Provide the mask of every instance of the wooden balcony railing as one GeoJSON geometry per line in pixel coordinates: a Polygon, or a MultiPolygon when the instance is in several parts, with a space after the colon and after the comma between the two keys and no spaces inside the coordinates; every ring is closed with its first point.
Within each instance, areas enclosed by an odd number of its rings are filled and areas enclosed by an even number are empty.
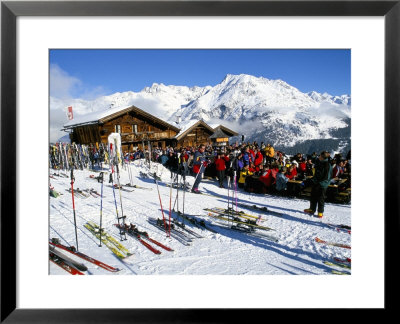
{"type": "Polygon", "coordinates": [[[156,140],[167,139],[171,138],[171,136],[170,132],[166,131],[164,132],[150,132],[130,133],[121,133],[121,141],[124,143],[128,142],[132,142],[146,140],[156,140]]]}

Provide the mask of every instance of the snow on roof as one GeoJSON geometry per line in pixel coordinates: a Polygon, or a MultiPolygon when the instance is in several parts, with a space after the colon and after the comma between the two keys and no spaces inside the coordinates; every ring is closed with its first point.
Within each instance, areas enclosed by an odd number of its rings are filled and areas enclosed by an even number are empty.
{"type": "Polygon", "coordinates": [[[198,120],[186,120],[188,121],[184,121],[178,124],[177,127],[180,128],[180,132],[174,137],[176,139],[184,133],[194,125],[198,122],[200,121],[198,120]]]}
{"type": "Polygon", "coordinates": [[[152,119],[158,120],[159,123],[176,130],[178,132],[179,128],[145,111],[135,106],[131,106],[127,107],[125,106],[123,107],[118,107],[104,110],[97,112],[90,113],[83,116],[79,116],[79,117],[64,124],[64,128],[71,128],[75,126],[81,125],[94,124],[100,121],[104,121],[111,118],[117,116],[120,112],[124,113],[133,110],[137,113],[152,119]]]}
{"type": "Polygon", "coordinates": [[[118,112],[128,108],[128,107],[124,106],[122,107],[118,107],[104,110],[90,113],[80,116],[69,121],[65,124],[64,123],[64,127],[70,127],[75,125],[84,124],[94,123],[101,119],[118,112]]]}
{"type": "MultiPolygon", "coordinates": [[[[190,120],[184,121],[178,124],[177,125],[178,128],[180,128],[180,132],[173,138],[177,139],[180,137],[192,127],[197,123],[201,121],[205,124],[210,128],[215,131],[218,127],[222,127],[226,129],[229,132],[234,132],[232,133],[237,134],[236,132],[226,127],[221,124],[209,124],[203,121],[203,120],[192,119],[190,120]]],[[[228,135],[220,129],[218,130],[222,131],[225,135],[230,136],[232,135],[228,135]]]]}
{"type": "Polygon", "coordinates": [[[221,128],[225,130],[225,132],[231,133],[232,134],[228,136],[230,136],[234,135],[235,136],[239,134],[234,130],[221,124],[208,124],[209,126],[215,130],[217,130],[217,128],[221,129],[221,128]]]}
{"type": "Polygon", "coordinates": [[[210,138],[225,138],[230,136],[228,135],[220,128],[218,128],[210,138]]]}
{"type": "Polygon", "coordinates": [[[208,124],[211,128],[215,129],[220,126],[222,125],[220,124],[208,124]]]}

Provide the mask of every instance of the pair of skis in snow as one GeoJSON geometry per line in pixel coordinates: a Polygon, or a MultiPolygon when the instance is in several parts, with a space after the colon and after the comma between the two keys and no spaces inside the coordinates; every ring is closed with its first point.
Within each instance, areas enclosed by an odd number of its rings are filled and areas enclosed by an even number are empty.
{"type": "Polygon", "coordinates": [[[350,235],[351,233],[351,226],[343,225],[344,224],[337,225],[329,223],[325,223],[327,226],[337,231],[337,232],[341,232],[346,233],[350,235]]]}
{"type": "Polygon", "coordinates": [[[259,225],[260,219],[261,221],[261,216],[256,216],[240,212],[237,212],[231,209],[227,210],[219,207],[213,208],[205,208],[204,210],[209,212],[209,216],[222,220],[235,223],[237,225],[239,224],[245,226],[252,227],[255,229],[270,231],[275,229],[265,226],[259,225]]]}
{"type": "Polygon", "coordinates": [[[114,224],[116,227],[125,232],[130,236],[134,238],[151,251],[156,254],[161,254],[161,251],[160,251],[144,240],[146,240],[162,248],[167,251],[172,251],[174,250],[157,241],[149,237],[148,233],[143,231],[139,231],[137,227],[131,223],[132,224],[128,225],[122,226],[118,224],[114,224]]]}
{"type": "Polygon", "coordinates": [[[218,233],[217,231],[212,228],[203,220],[191,215],[187,215],[179,211],[177,211],[173,210],[173,212],[177,214],[177,216],[182,218],[191,224],[195,226],[200,229],[205,230],[211,231],[213,233],[218,233]]]}
{"type": "MultiPolygon", "coordinates": [[[[323,263],[329,266],[333,266],[343,268],[349,270],[351,270],[351,259],[349,258],[341,259],[336,257],[332,259],[335,261],[324,261],[323,263]]],[[[330,271],[334,274],[341,275],[350,275],[350,272],[346,271],[340,271],[333,269],[330,271]]]]}
{"type": "Polygon", "coordinates": [[[325,241],[317,237],[316,236],[315,240],[318,244],[319,243],[331,246],[339,247],[349,249],[351,249],[351,246],[346,244],[337,243],[335,242],[331,242],[325,241]]]}
{"type": "Polygon", "coordinates": [[[109,248],[112,253],[118,257],[118,258],[123,259],[132,255],[126,247],[122,245],[119,241],[102,229],[95,223],[91,221],[88,221],[84,226],[85,228],[97,238],[108,248],[109,248]]]}
{"type": "Polygon", "coordinates": [[[50,260],[68,272],[72,274],[84,274],[79,272],[83,271],[87,271],[87,267],[82,264],[77,262],[58,251],[56,248],[66,251],[77,257],[89,262],[101,268],[111,272],[116,272],[120,270],[105,263],[91,257],[83,253],[78,251],[72,246],[69,247],[60,243],[58,239],[54,238],[49,242],[50,248],[49,247],[50,260]]]}
{"type": "Polygon", "coordinates": [[[266,239],[274,242],[278,242],[279,240],[277,237],[267,234],[256,231],[256,229],[264,231],[275,231],[272,228],[265,226],[260,225],[259,223],[261,220],[261,215],[257,216],[245,213],[241,211],[236,211],[232,209],[225,209],[217,207],[212,208],[206,208],[205,210],[209,212],[209,216],[232,224],[228,227],[233,230],[238,231],[257,237],[266,239]]]}
{"type": "MultiPolygon", "coordinates": [[[[175,223],[171,223],[171,229],[169,233],[170,235],[169,237],[173,238],[183,245],[188,246],[192,243],[193,239],[193,237],[188,235],[179,228],[177,227],[175,223]]],[[[150,218],[148,220],[149,224],[150,224],[161,230],[165,232],[164,220],[160,219],[156,219],[150,218]]]]}
{"type": "Polygon", "coordinates": [[[246,209],[253,210],[258,212],[262,212],[268,214],[280,217],[284,216],[282,215],[284,214],[274,211],[273,211],[264,206],[261,207],[256,205],[251,205],[242,203],[238,203],[237,207],[241,207],[246,209]]]}
{"type": "Polygon", "coordinates": [[[60,252],[50,245],[49,248],[49,260],[63,269],[73,275],[84,275],[83,271],[87,271],[88,270],[86,266],[80,263],[79,263],[60,252]]]}

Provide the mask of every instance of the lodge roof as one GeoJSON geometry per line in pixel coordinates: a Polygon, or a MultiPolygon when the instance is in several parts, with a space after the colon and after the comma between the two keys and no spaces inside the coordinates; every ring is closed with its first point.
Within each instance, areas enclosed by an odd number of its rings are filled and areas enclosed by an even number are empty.
{"type": "Polygon", "coordinates": [[[179,140],[185,136],[196,127],[200,125],[201,125],[211,132],[209,133],[214,133],[214,129],[203,121],[204,120],[189,120],[189,121],[183,124],[181,124],[181,128],[179,133],[175,136],[175,139],[179,140]]]}
{"type": "Polygon", "coordinates": [[[221,128],[217,128],[213,135],[210,136],[210,138],[227,138],[230,136],[226,134],[221,128]]]}
{"type": "Polygon", "coordinates": [[[222,129],[221,130],[230,136],[237,136],[240,134],[235,131],[222,125],[220,125],[216,128],[222,129]]]}
{"type": "Polygon", "coordinates": [[[180,129],[173,125],[168,123],[161,119],[137,107],[132,105],[133,106],[122,108],[120,107],[87,114],[79,117],[64,124],[64,129],[68,129],[80,126],[102,123],[106,122],[119,116],[132,111],[144,117],[175,131],[179,133],[180,129]]]}
{"type": "Polygon", "coordinates": [[[217,131],[217,129],[220,129],[230,137],[240,135],[237,132],[221,124],[208,124],[215,130],[213,131],[217,131]]]}

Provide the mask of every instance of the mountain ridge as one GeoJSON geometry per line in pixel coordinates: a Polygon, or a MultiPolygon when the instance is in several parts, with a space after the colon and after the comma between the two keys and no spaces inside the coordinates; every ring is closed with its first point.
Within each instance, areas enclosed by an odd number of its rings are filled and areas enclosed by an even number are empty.
{"type": "MultiPolygon", "coordinates": [[[[100,111],[112,108],[134,105],[171,123],[175,123],[179,116],[182,121],[187,121],[193,119],[202,119],[207,122],[221,123],[244,135],[249,140],[255,140],[269,142],[273,145],[287,149],[309,140],[319,140],[336,139],[341,142],[341,146],[348,149],[350,144],[350,138],[337,138],[338,130],[350,128],[351,114],[351,97],[347,93],[336,97],[327,93],[319,93],[315,91],[304,93],[282,80],[275,80],[244,74],[227,74],[220,83],[214,86],[192,86],[165,85],[161,83],[154,83],[138,92],[129,91],[116,93],[91,100],[79,99],[65,100],[50,97],[50,111],[64,109],[68,106],[73,106],[74,114],[78,116],[91,112],[100,111]],[[343,141],[347,141],[348,145],[343,145],[343,141]]],[[[69,120],[63,119],[63,125],[69,120]]]]}

